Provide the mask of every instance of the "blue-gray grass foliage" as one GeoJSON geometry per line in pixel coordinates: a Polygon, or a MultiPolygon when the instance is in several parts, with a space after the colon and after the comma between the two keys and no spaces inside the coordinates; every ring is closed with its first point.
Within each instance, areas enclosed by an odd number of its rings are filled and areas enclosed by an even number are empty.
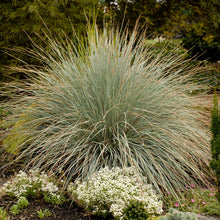
{"type": "Polygon", "coordinates": [[[145,46],[145,38],[137,35],[135,30],[130,36],[126,31],[122,32],[105,28],[102,32],[95,26],[89,28],[87,40],[79,41],[77,47],[70,41],[59,43],[54,39],[47,37],[47,43],[50,47],[49,53],[35,44],[35,50],[32,54],[44,63],[43,67],[24,66],[16,69],[27,73],[31,79],[23,86],[17,86],[19,92],[17,96],[7,104],[12,112],[10,123],[14,124],[5,137],[5,145],[13,147],[13,151],[17,153],[17,158],[26,158],[27,165],[60,172],[62,170],[68,181],[73,177],[80,177],[85,178],[95,171],[104,166],[115,167],[135,166],[140,174],[146,176],[148,180],[157,190],[175,191],[190,183],[204,183],[208,175],[206,168],[210,160],[209,143],[210,136],[204,124],[204,112],[199,105],[200,101],[198,97],[191,95],[190,92],[201,88],[190,78],[200,70],[196,68],[189,67],[188,62],[173,53],[163,56],[162,52],[155,57],[152,49],[145,46]]]}

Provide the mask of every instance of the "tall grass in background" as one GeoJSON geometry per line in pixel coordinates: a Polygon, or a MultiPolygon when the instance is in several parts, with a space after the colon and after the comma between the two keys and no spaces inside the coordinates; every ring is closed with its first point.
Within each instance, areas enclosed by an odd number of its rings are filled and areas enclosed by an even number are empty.
{"type": "Polygon", "coordinates": [[[204,124],[203,111],[200,107],[200,99],[190,93],[201,88],[190,79],[193,75],[198,73],[201,69],[189,67],[188,62],[177,55],[159,53],[155,57],[152,49],[146,47],[144,36],[140,36],[136,30],[130,35],[113,29],[100,31],[94,26],[88,28],[87,39],[79,42],[77,47],[70,41],[59,43],[54,39],[47,37],[47,44],[51,47],[49,52],[35,45],[35,51],[29,53],[43,62],[43,67],[38,67],[26,65],[16,69],[29,75],[30,79],[22,86],[11,86],[19,91],[12,101],[5,103],[12,113],[9,122],[13,125],[4,138],[5,147],[17,154],[17,159],[24,158],[27,167],[32,166],[64,173],[68,180],[77,177],[85,178],[103,166],[116,167],[135,166],[140,174],[146,176],[148,180],[159,191],[170,191],[179,190],[184,186],[190,183],[201,183],[206,184],[207,177],[212,175],[206,170],[210,159],[209,144],[210,136],[204,124]]]}

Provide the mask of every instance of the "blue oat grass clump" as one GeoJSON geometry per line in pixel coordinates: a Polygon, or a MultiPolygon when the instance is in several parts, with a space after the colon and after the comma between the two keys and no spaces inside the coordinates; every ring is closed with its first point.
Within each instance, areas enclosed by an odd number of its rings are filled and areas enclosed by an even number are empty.
{"type": "Polygon", "coordinates": [[[196,67],[190,67],[187,61],[180,56],[173,53],[164,55],[160,53],[155,56],[152,49],[147,48],[144,36],[140,36],[135,29],[130,36],[127,31],[122,32],[115,29],[104,28],[101,32],[95,25],[88,28],[86,40],[78,41],[77,45],[70,41],[60,43],[48,36],[46,42],[50,49],[48,51],[35,45],[35,51],[30,54],[41,60],[43,65],[39,67],[28,65],[15,69],[29,74],[29,79],[22,86],[16,85],[20,92],[6,104],[12,113],[9,122],[13,125],[4,138],[5,147],[16,153],[17,159],[25,158],[27,167],[38,167],[52,170],[57,173],[62,170],[68,182],[72,177],[85,179],[93,173],[103,167],[122,167],[134,166],[139,174],[148,178],[149,182],[159,191],[170,191],[179,190],[188,183],[204,183],[209,175],[207,171],[210,157],[209,145],[210,135],[205,126],[204,111],[201,107],[199,98],[189,92],[196,91],[202,87],[193,82],[192,77],[201,70],[196,67]]]}

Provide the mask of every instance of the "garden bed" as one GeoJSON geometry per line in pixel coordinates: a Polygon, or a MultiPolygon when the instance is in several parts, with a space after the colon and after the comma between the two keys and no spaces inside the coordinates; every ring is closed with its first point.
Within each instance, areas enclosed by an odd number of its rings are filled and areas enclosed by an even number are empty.
{"type": "MultiPolygon", "coordinates": [[[[11,220],[15,220],[17,219],[24,220],[46,219],[71,220],[75,219],[80,220],[101,220],[104,218],[90,214],[81,207],[75,202],[73,201],[66,195],[66,200],[63,204],[59,205],[54,205],[47,202],[41,197],[39,198],[32,198],[28,199],[30,204],[19,213],[15,215],[10,212],[10,208],[16,203],[16,199],[14,199],[4,194],[0,194],[0,207],[7,211],[7,216],[9,216],[11,220]],[[45,209],[51,215],[41,217],[40,216],[39,212],[44,213],[45,209]]],[[[200,213],[202,214],[197,214],[197,220],[215,220],[219,219],[219,216],[211,216],[207,215],[200,213]]],[[[190,188],[195,191],[191,193],[194,194],[196,202],[200,200],[200,203],[204,199],[203,201],[207,201],[204,196],[199,199],[197,195],[196,189],[193,185],[186,188],[192,187],[190,188]]],[[[0,177],[0,189],[10,178],[9,174],[6,173],[5,178],[0,177]]],[[[211,193],[215,190],[212,187],[209,194],[211,199],[215,193],[211,193]]],[[[182,206],[181,204],[175,203],[175,207],[181,210],[182,206]]],[[[108,216],[104,219],[109,220],[115,219],[111,216],[108,216]]],[[[166,214],[167,210],[166,203],[164,207],[165,212],[162,214],[166,214]]],[[[192,203],[195,203],[194,199],[191,199],[192,203]]],[[[193,209],[193,205],[191,208],[193,209]]],[[[190,200],[190,198],[187,199],[190,200]]]]}
{"type": "MultiPolygon", "coordinates": [[[[37,200],[30,200],[30,205],[26,208],[19,214],[15,216],[11,215],[10,214],[10,219],[13,220],[19,220],[17,219],[24,220],[35,220],[39,219],[37,211],[47,209],[51,213],[51,217],[45,217],[42,219],[51,219],[64,220],[62,219],[69,220],[95,220],[99,220],[103,219],[96,216],[90,216],[85,212],[83,208],[79,207],[76,203],[67,202],[60,206],[54,206],[44,202],[43,200],[39,200],[35,199],[37,200]]],[[[12,206],[13,202],[10,198],[6,197],[2,197],[0,201],[0,207],[7,207],[12,206]]]]}
{"type": "MultiPolygon", "coordinates": [[[[11,215],[10,214],[10,219],[13,220],[35,220],[40,219],[37,212],[40,210],[44,210],[46,209],[50,211],[51,215],[50,217],[45,217],[42,219],[48,219],[48,220],[52,219],[63,220],[101,220],[104,218],[93,215],[90,215],[87,213],[85,211],[82,207],[78,206],[75,202],[68,201],[63,204],[64,205],[55,206],[45,202],[43,199],[34,199],[30,200],[30,205],[26,208],[19,214],[15,216],[11,215]]],[[[6,207],[6,209],[11,206],[13,205],[14,201],[10,198],[6,196],[2,196],[4,197],[0,197],[0,207],[6,207]]],[[[198,220],[218,220],[219,218],[220,217],[214,216],[201,215],[197,214],[198,220]]],[[[0,178],[0,188],[2,185],[6,180],[7,179],[0,178]]],[[[111,217],[107,217],[106,220],[113,220],[113,218],[111,217]]]]}
{"type": "MultiPolygon", "coordinates": [[[[70,53],[66,52],[66,45],[61,45],[47,37],[52,53],[40,53],[43,49],[37,47],[36,58],[40,57],[48,65],[38,70],[34,67],[22,67],[19,71],[35,76],[32,82],[26,81],[16,92],[13,83],[7,95],[18,93],[3,106],[8,112],[7,123],[1,128],[9,130],[3,137],[4,149],[14,157],[9,159],[3,152],[0,157],[1,176],[0,219],[7,220],[9,214],[11,219],[105,219],[112,219],[135,220],[139,219],[158,220],[175,219],[180,220],[215,219],[214,215],[220,216],[220,205],[216,198],[217,190],[214,186],[214,169],[210,164],[211,157],[210,148],[210,112],[212,108],[212,101],[204,106],[205,97],[198,94],[206,90],[205,85],[198,83],[196,78],[191,77],[204,72],[199,66],[192,67],[184,57],[169,53],[165,55],[150,53],[146,55],[144,38],[136,43],[133,39],[137,38],[136,31],[131,39],[125,34],[101,33],[96,28],[88,32],[88,46],[79,51],[70,44],[70,53]],[[3,166],[11,161],[13,165],[3,166]],[[212,217],[202,215],[213,215],[212,217]]],[[[212,141],[211,145],[212,153],[217,145],[212,141]]],[[[215,118],[212,113],[211,127],[215,118]]]]}

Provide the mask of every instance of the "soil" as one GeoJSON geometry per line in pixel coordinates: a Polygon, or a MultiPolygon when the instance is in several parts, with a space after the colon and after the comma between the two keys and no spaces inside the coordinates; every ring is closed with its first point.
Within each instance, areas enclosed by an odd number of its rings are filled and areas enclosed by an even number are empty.
{"type": "MultiPolygon", "coordinates": [[[[84,209],[80,207],[75,203],[67,202],[61,206],[56,206],[45,203],[43,200],[37,199],[34,200],[29,200],[30,204],[27,208],[26,208],[19,214],[15,216],[11,215],[10,216],[10,220],[37,220],[41,219],[38,216],[37,211],[42,210],[48,209],[51,213],[52,215],[49,217],[42,218],[48,220],[99,220],[104,219],[97,216],[90,215],[84,211],[84,209]]],[[[9,198],[8,197],[4,197],[0,199],[0,207],[5,207],[7,210],[13,205],[15,201],[13,201],[9,198]]],[[[110,217],[109,217],[108,220],[114,219],[110,217]]]]}

